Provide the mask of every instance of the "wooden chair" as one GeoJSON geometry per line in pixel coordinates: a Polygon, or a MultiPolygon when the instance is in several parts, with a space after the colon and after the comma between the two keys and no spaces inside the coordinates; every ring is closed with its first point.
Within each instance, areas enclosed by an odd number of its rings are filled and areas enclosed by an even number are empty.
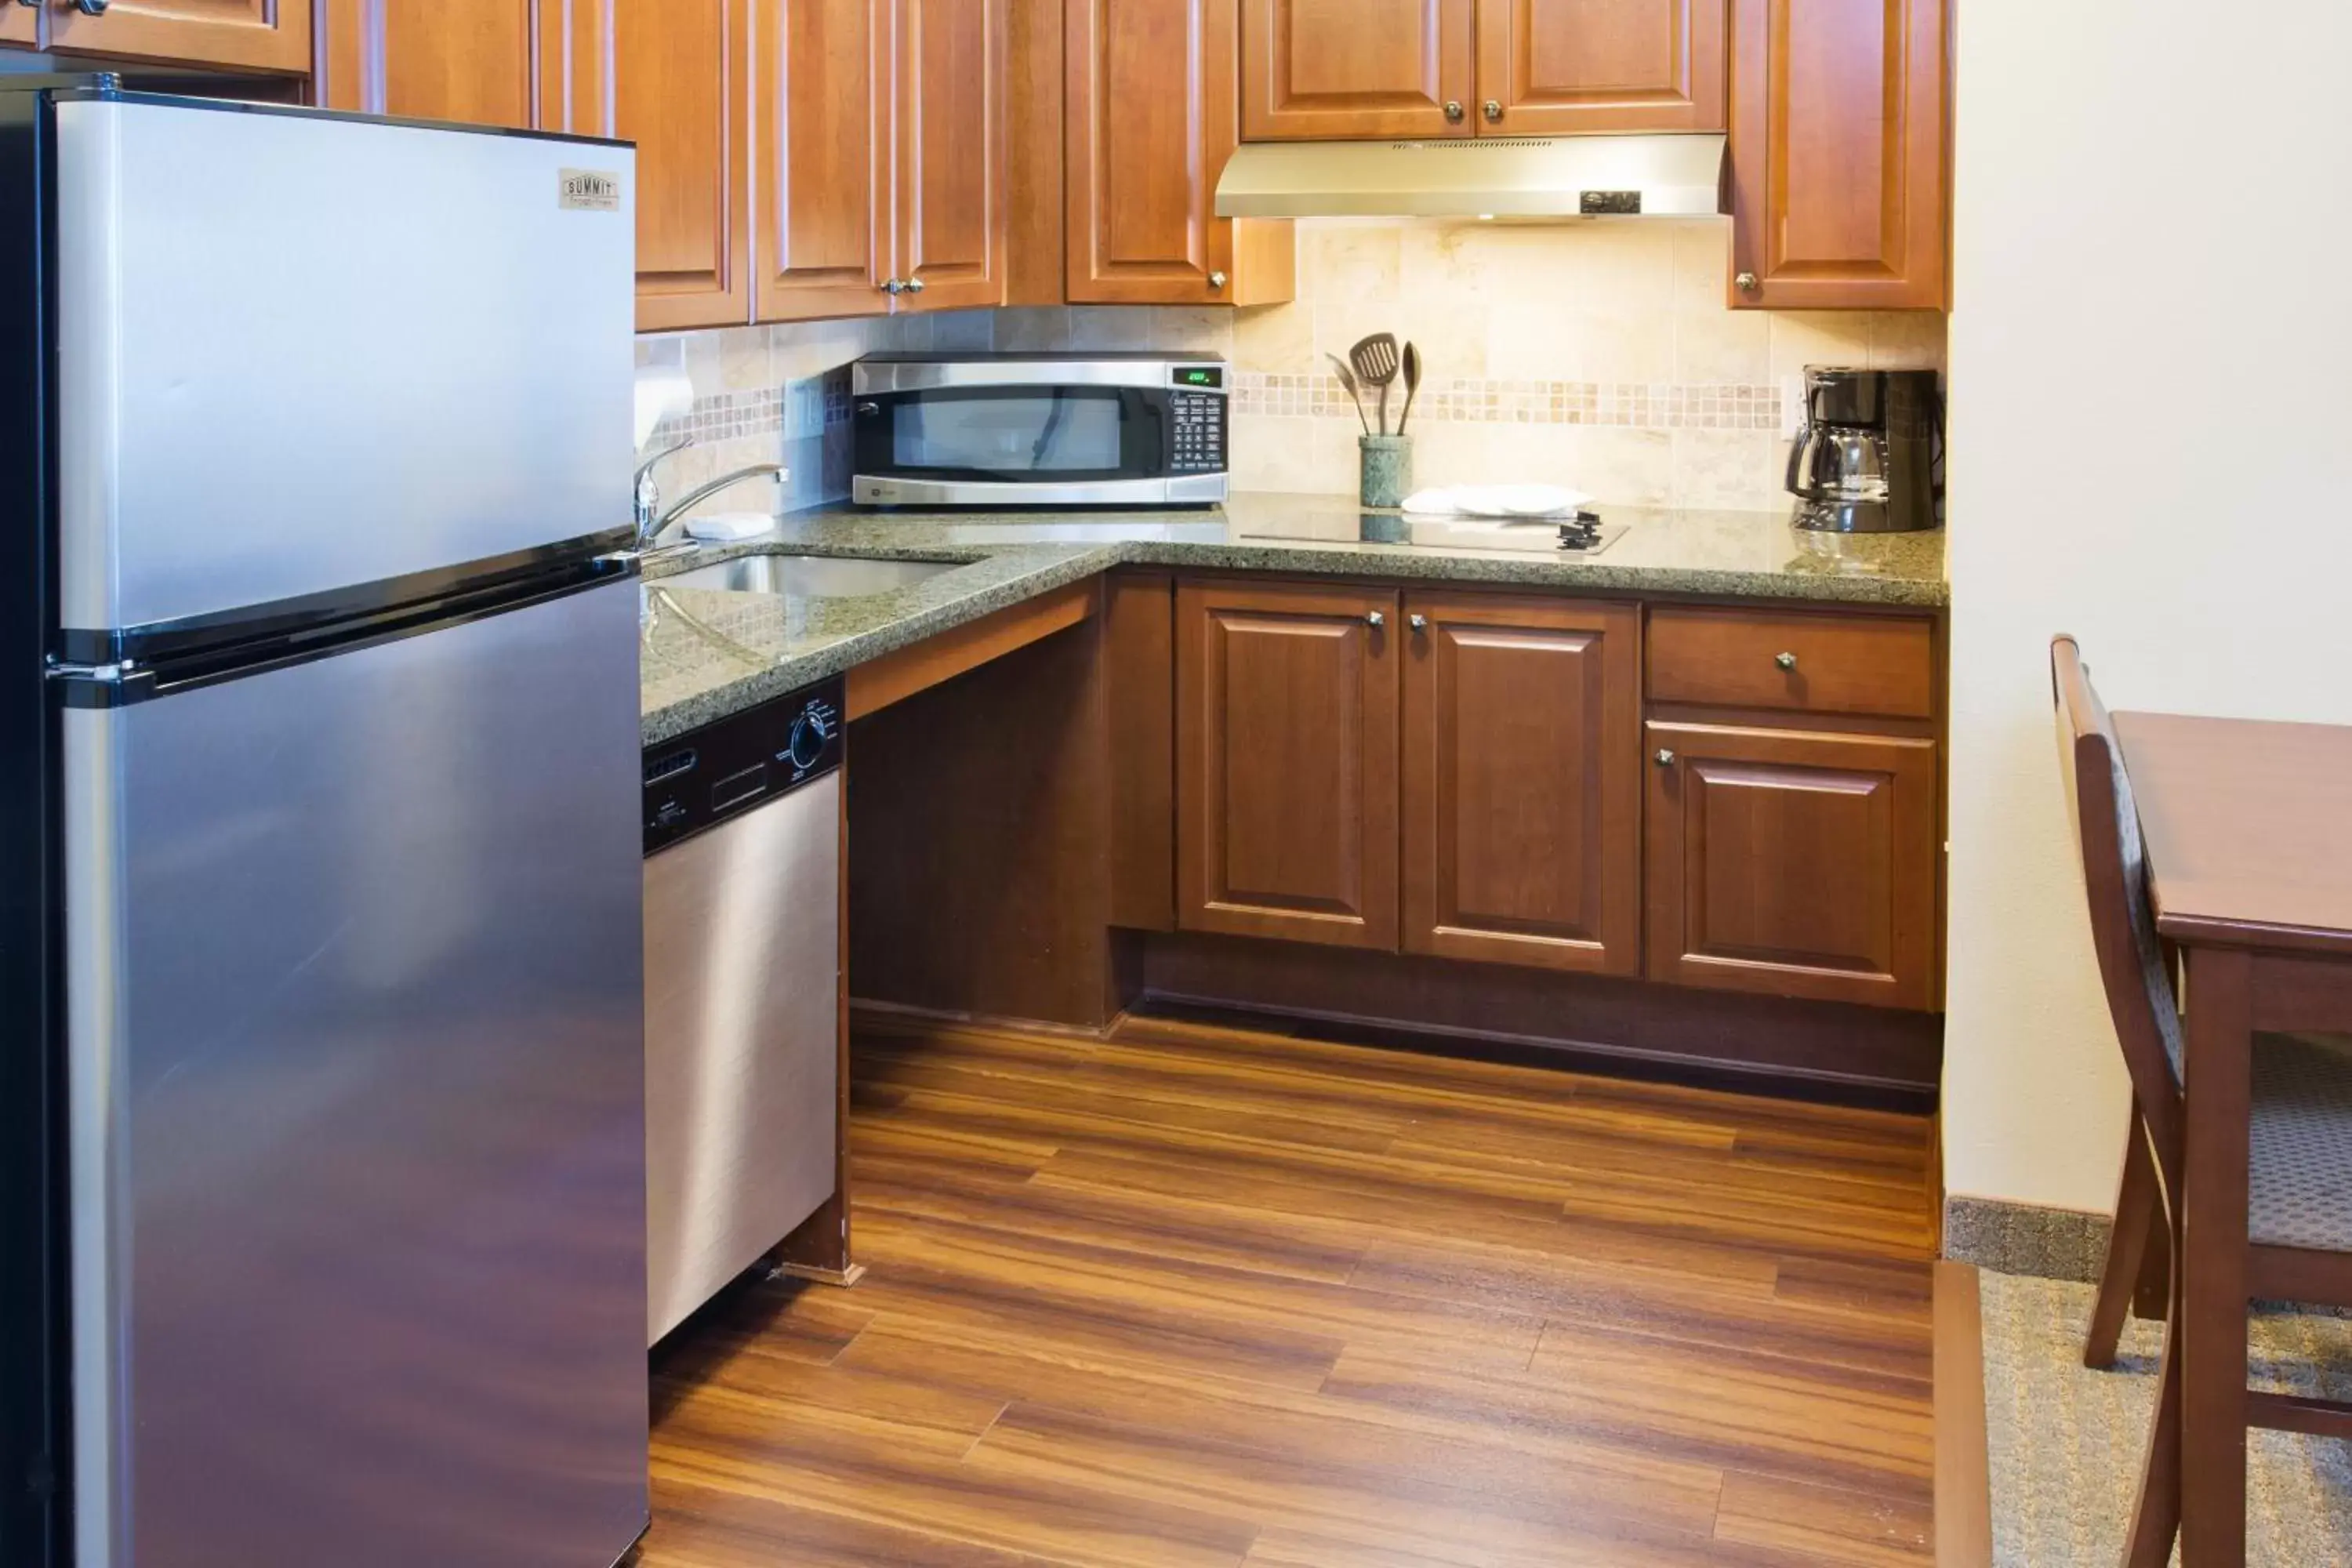
{"type": "MultiPolygon", "coordinates": [[[[2164,1568],[2179,1525],[2182,1441],[2179,1309],[2185,1280],[2198,1272],[2194,1238],[2184,1247],[2179,1205],[2185,1119],[2180,1021],[2169,957],[2155,929],[2137,807],[2107,713],[2093,689],[2074,638],[2061,636],[2053,643],[2052,662],[2061,758],[2083,868],[2097,957],[2111,1015],[2131,1079],[2135,1105],[2116,1219],[2088,1335],[2085,1364],[2108,1367],[2136,1293],[2146,1314],[2166,1320],[2159,1394],[2139,1500],[2124,1558],[2128,1568],[2164,1568]]],[[[2352,1307],[2352,1041],[2261,1034],[2253,1041],[2250,1141],[2249,1274],[2293,1283],[2297,1300],[2352,1307]]],[[[2252,1393],[2249,1426],[2352,1437],[2352,1405],[2252,1393]]]]}

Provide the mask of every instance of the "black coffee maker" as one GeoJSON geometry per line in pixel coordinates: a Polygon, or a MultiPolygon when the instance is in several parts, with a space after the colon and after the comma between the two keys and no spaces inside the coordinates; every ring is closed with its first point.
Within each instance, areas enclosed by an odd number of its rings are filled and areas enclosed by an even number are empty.
{"type": "Polygon", "coordinates": [[[1943,485],[1942,405],[1935,371],[1808,367],[1804,374],[1805,419],[1790,450],[1786,488],[1798,498],[1793,522],[1799,528],[1840,532],[1883,532],[1932,530],[1939,525],[1943,485]]]}

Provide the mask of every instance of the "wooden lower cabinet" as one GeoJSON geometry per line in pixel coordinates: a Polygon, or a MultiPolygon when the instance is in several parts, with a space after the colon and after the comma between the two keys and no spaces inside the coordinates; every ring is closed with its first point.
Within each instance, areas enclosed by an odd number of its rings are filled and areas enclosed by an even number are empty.
{"type": "Polygon", "coordinates": [[[1344,584],[1186,581],[1178,587],[1176,609],[1177,922],[1186,930],[1392,950],[1398,943],[1398,595],[1389,591],[1344,584]]]}
{"type": "Polygon", "coordinates": [[[1402,775],[1403,948],[1441,956],[1632,975],[1641,971],[1641,607],[1636,604],[1470,594],[1410,594],[1406,599],[1402,775]]]}
{"type": "Polygon", "coordinates": [[[1654,721],[1648,725],[1647,857],[1648,973],[1654,980],[1924,1010],[1936,1005],[1937,895],[1938,856],[1937,745],[1929,739],[1654,721]]]}

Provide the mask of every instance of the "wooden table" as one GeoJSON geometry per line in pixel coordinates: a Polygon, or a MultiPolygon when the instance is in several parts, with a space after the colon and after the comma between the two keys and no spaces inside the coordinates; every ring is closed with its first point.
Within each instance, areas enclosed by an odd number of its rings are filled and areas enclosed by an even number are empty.
{"type": "Polygon", "coordinates": [[[2292,1296],[2292,1279],[2251,1279],[2247,1252],[2251,1037],[2257,1031],[2352,1031],[2352,728],[2121,712],[2113,717],[2142,821],[2159,933],[2180,948],[2185,967],[2184,1073],[2187,1114],[2183,1206],[2187,1258],[2179,1344],[2182,1361],[2182,1568],[2238,1568],[2245,1559],[2246,1307],[2255,1293],[2292,1296]]]}

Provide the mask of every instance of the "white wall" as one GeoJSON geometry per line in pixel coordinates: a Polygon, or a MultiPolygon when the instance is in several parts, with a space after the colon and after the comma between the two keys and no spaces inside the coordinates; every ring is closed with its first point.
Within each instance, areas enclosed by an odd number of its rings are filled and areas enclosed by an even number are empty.
{"type": "Polygon", "coordinates": [[[2178,0],[1963,0],[1958,8],[1955,310],[1950,321],[1951,551],[1954,609],[1949,1005],[1944,1134],[1950,1192],[2084,1211],[2109,1208],[2121,1152],[2126,1091],[2100,995],[2059,795],[2046,670],[2047,638],[2075,632],[2109,706],[2352,723],[2352,104],[2344,89],[2352,11],[2342,0],[2268,0],[2259,6],[2178,0]]]}

